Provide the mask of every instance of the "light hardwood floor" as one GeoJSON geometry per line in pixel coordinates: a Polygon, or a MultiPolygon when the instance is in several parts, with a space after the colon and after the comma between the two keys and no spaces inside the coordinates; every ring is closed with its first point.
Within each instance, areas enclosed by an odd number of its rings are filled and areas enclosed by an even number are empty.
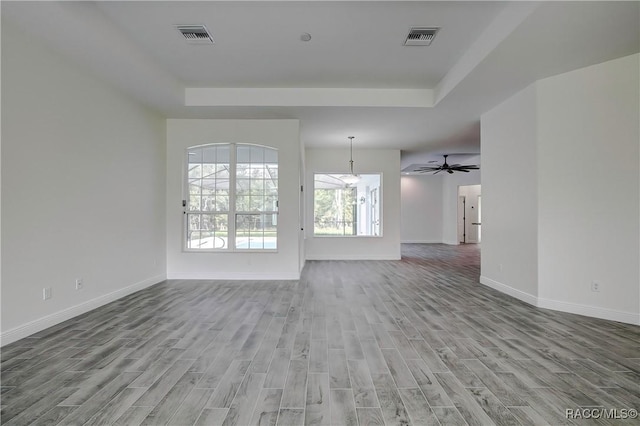
{"type": "Polygon", "coordinates": [[[2,425],[87,425],[107,424],[130,425],[396,425],[639,424],[631,419],[566,420],[564,410],[590,406],[621,410],[640,408],[640,327],[537,309],[479,284],[479,252],[477,246],[404,245],[402,261],[308,261],[301,280],[257,282],[205,281],[167,281],[5,347],[2,351],[2,425]]]}

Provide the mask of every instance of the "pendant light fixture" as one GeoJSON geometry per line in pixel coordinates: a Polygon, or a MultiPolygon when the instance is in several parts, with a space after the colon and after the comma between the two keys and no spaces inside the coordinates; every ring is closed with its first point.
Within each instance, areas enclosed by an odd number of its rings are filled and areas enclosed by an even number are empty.
{"type": "Polygon", "coordinates": [[[350,141],[350,162],[349,160],[350,173],[340,176],[340,178],[344,183],[348,185],[357,183],[360,179],[360,176],[354,173],[353,166],[354,163],[353,158],[353,142],[354,136],[349,136],[348,138],[350,141]]]}

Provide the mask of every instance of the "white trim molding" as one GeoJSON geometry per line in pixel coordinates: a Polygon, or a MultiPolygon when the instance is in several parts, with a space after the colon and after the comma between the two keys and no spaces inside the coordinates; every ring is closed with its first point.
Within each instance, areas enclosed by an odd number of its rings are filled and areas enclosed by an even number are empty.
{"type": "Polygon", "coordinates": [[[640,325],[640,314],[628,312],[619,311],[598,307],[548,299],[538,298],[537,306],[543,308],[570,313],[591,317],[631,324],[640,325]]]}
{"type": "Polygon", "coordinates": [[[480,283],[501,292],[525,302],[534,306],[538,306],[537,304],[538,300],[537,296],[527,293],[504,284],[481,275],[480,279],[480,283]]]}
{"type": "Polygon", "coordinates": [[[9,344],[63,322],[112,302],[126,296],[166,280],[165,274],[149,278],[129,286],[98,297],[43,317],[6,331],[0,334],[0,347],[9,344]]]}
{"type": "Polygon", "coordinates": [[[536,307],[574,314],[631,324],[636,325],[640,325],[640,313],[627,312],[592,306],[548,299],[538,297],[514,288],[481,275],[480,283],[508,295],[518,299],[536,307]]]}
{"type": "Polygon", "coordinates": [[[364,256],[356,254],[351,255],[322,255],[320,256],[316,255],[312,256],[308,256],[306,260],[334,260],[338,261],[345,260],[401,260],[401,257],[396,255],[386,256],[388,255],[368,255],[364,256]]]}
{"type": "Polygon", "coordinates": [[[428,108],[433,107],[434,93],[432,89],[381,89],[359,88],[185,88],[185,106],[326,106],[349,107],[399,107],[428,108]]]}
{"type": "Polygon", "coordinates": [[[260,281],[273,280],[300,280],[300,272],[276,273],[264,273],[228,272],[212,274],[205,271],[201,273],[179,272],[173,272],[168,274],[167,279],[194,280],[227,280],[231,281],[242,280],[260,281]]]}
{"type": "Polygon", "coordinates": [[[441,240],[405,240],[400,242],[403,244],[443,244],[443,241],[441,240]]]}

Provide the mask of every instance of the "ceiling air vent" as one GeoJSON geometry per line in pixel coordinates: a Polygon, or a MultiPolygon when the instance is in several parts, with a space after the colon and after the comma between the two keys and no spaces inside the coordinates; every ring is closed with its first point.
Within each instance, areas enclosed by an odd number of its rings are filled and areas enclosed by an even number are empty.
{"type": "Polygon", "coordinates": [[[187,42],[193,44],[214,44],[214,41],[204,25],[179,25],[175,27],[181,33],[187,42]]]}
{"type": "Polygon", "coordinates": [[[436,33],[438,32],[439,28],[431,27],[411,27],[404,44],[406,46],[429,46],[435,37],[436,33]]]}

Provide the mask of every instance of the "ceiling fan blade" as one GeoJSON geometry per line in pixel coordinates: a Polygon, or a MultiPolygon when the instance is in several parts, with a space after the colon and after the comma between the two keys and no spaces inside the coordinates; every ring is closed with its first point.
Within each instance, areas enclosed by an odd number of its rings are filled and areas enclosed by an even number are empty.
{"type": "Polygon", "coordinates": [[[428,173],[433,172],[434,175],[442,171],[446,171],[448,174],[452,174],[457,171],[468,173],[470,169],[471,170],[478,170],[481,168],[477,165],[464,165],[456,163],[451,165],[447,163],[447,159],[448,155],[444,155],[444,163],[438,166],[424,166],[415,168],[412,172],[423,173],[428,173]]]}
{"type": "Polygon", "coordinates": [[[451,169],[460,170],[478,170],[479,168],[478,166],[470,165],[466,166],[451,167],[453,168],[451,169]]]}

